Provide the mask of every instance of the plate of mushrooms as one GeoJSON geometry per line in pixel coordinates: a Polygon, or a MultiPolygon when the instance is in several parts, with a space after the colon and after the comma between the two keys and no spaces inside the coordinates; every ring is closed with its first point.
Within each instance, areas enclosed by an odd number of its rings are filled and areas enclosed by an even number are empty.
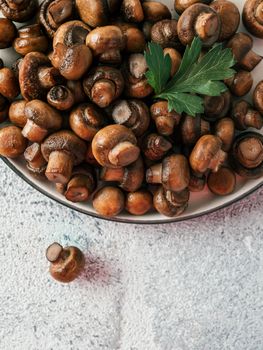
{"type": "Polygon", "coordinates": [[[128,223],[163,223],[185,220],[209,213],[239,200],[263,185],[263,0],[257,0],[201,0],[150,1],[130,0],[46,0],[40,3],[36,0],[0,0],[0,154],[5,163],[27,182],[47,196],[73,209],[92,216],[128,223]]]}

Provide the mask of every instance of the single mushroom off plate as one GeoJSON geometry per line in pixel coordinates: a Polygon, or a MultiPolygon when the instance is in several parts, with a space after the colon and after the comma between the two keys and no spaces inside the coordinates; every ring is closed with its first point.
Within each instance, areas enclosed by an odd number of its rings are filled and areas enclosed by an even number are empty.
{"type": "MultiPolygon", "coordinates": [[[[186,220],[203,215],[224,207],[243,198],[257,189],[263,184],[263,178],[247,180],[237,177],[237,186],[235,191],[231,194],[225,197],[214,196],[206,187],[204,191],[196,193],[192,192],[188,209],[180,216],[175,218],[168,218],[155,212],[149,212],[142,216],[133,216],[127,212],[125,212],[115,217],[110,219],[111,220],[129,223],[143,223],[141,224],[164,223],[186,220]]],[[[93,208],[91,202],[85,203],[74,203],[67,201],[65,197],[56,190],[53,184],[42,178],[36,177],[28,171],[25,161],[19,158],[14,160],[3,158],[3,161],[23,179],[39,191],[45,195],[70,208],[88,215],[100,217],[93,208]]],[[[16,57],[12,49],[1,50],[1,56],[7,65],[11,65],[16,57]]],[[[263,75],[263,60],[252,72],[254,80],[254,88],[263,75]]],[[[262,39],[254,38],[254,51],[263,57],[263,50],[262,39]]],[[[174,0],[158,0],[168,6],[173,13],[174,4],[174,0]]],[[[246,0],[230,0],[237,5],[241,13],[246,0]]],[[[239,31],[247,32],[241,22],[239,31]]],[[[251,102],[251,96],[248,95],[243,98],[251,102]]]]}

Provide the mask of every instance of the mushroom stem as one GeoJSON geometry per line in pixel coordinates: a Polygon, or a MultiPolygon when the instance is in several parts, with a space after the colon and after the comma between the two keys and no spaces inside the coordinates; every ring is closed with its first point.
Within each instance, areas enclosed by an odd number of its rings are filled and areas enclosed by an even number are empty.
{"type": "Polygon", "coordinates": [[[146,182],[148,183],[152,183],[156,184],[158,183],[162,183],[162,163],[161,163],[151,166],[146,172],[146,182]]]}
{"type": "Polygon", "coordinates": [[[109,151],[108,158],[111,164],[115,165],[116,166],[125,166],[134,162],[138,158],[140,151],[140,149],[129,141],[125,141],[117,144],[113,149],[109,151]]]}
{"type": "Polygon", "coordinates": [[[196,33],[197,33],[201,40],[207,40],[207,38],[213,36],[216,31],[217,31],[218,25],[218,18],[216,14],[212,13],[204,13],[199,16],[198,17],[195,26],[196,33]]]}
{"type": "Polygon", "coordinates": [[[257,66],[262,59],[262,57],[254,52],[255,51],[250,50],[244,57],[240,62],[241,66],[243,66],[245,70],[251,71],[253,70],[255,66],[257,66]]]}
{"type": "Polygon", "coordinates": [[[57,183],[66,184],[70,179],[72,172],[73,164],[73,160],[71,155],[67,152],[60,150],[62,151],[55,151],[51,152],[45,174],[49,181],[57,183]]]}
{"type": "Polygon", "coordinates": [[[63,253],[63,247],[58,243],[56,242],[52,244],[46,249],[46,257],[49,262],[55,262],[60,258],[62,251],[63,253]]]}
{"type": "Polygon", "coordinates": [[[47,136],[48,132],[49,131],[43,128],[42,128],[33,122],[32,120],[28,119],[22,131],[22,135],[32,142],[40,142],[47,136]]]}
{"type": "Polygon", "coordinates": [[[47,163],[43,156],[41,152],[41,148],[39,144],[38,143],[34,143],[28,147],[27,148],[24,153],[25,160],[27,161],[27,166],[29,169],[30,170],[36,173],[40,173],[44,171],[45,168],[47,163]]]}
{"type": "Polygon", "coordinates": [[[124,174],[124,168],[110,168],[104,167],[101,172],[100,176],[101,180],[106,181],[121,182],[123,178],[124,174]]]}
{"type": "Polygon", "coordinates": [[[116,90],[115,85],[113,82],[106,79],[102,79],[98,81],[97,81],[94,85],[91,92],[91,96],[94,103],[96,103],[99,107],[104,108],[108,106],[113,100],[115,96],[116,90]]]}
{"type": "Polygon", "coordinates": [[[59,72],[56,68],[52,67],[40,67],[38,71],[38,75],[40,83],[42,88],[46,89],[50,89],[54,86],[61,82],[61,78],[59,72]]]}
{"type": "Polygon", "coordinates": [[[211,160],[209,164],[209,168],[214,172],[217,172],[221,166],[225,161],[227,157],[227,153],[220,149],[216,154],[211,160]]]}
{"type": "Polygon", "coordinates": [[[69,182],[67,186],[67,191],[66,189],[65,195],[66,199],[73,202],[82,202],[88,200],[89,197],[91,193],[90,192],[90,188],[91,186],[90,181],[90,177],[89,177],[85,175],[75,175],[69,182]]]}

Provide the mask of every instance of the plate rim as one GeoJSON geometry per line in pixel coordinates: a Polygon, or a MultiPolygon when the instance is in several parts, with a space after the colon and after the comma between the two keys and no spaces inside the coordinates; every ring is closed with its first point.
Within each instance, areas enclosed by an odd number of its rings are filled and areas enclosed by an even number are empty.
{"type": "Polygon", "coordinates": [[[168,224],[187,221],[191,220],[213,213],[230,206],[235,203],[236,203],[257,191],[261,187],[263,186],[263,179],[259,184],[233,199],[229,201],[214,208],[206,210],[201,213],[189,215],[185,217],[181,217],[179,216],[174,218],[166,219],[160,222],[156,220],[141,221],[136,219],[136,215],[131,217],[135,219],[124,219],[117,217],[106,217],[92,212],[86,211],[80,208],[77,208],[73,205],[56,197],[44,190],[44,189],[33,182],[22,172],[7,158],[0,156],[0,159],[16,174],[21,178],[34,189],[41,193],[41,194],[58,203],[70,209],[97,219],[101,219],[106,221],[122,223],[123,224],[150,225],[159,225],[168,224]]]}

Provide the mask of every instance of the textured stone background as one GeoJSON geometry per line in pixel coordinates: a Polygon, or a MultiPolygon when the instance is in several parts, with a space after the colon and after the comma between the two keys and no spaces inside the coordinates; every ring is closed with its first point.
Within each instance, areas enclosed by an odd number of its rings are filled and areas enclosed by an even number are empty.
{"type": "Polygon", "coordinates": [[[0,162],[1,213],[0,220],[0,277],[0,350],[97,350],[101,349],[142,350],[263,350],[263,199],[263,189],[243,201],[209,216],[182,223],[154,226],[133,226],[102,221],[72,211],[48,199],[27,185],[0,162]],[[45,248],[53,241],[77,245],[85,252],[88,262],[86,270],[81,279],[69,285],[62,285],[49,278],[47,263],[45,259],[45,248]]]}

